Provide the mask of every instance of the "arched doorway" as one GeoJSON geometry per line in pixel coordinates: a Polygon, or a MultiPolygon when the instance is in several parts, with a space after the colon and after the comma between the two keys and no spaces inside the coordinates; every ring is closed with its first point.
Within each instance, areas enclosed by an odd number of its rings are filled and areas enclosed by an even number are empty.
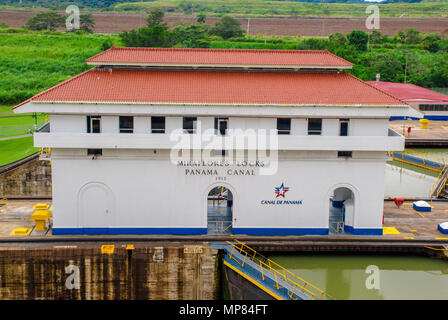
{"type": "Polygon", "coordinates": [[[339,187],[335,189],[330,197],[329,224],[329,234],[342,234],[346,232],[348,228],[353,227],[354,209],[354,194],[350,188],[344,187],[339,187]]]}
{"type": "Polygon", "coordinates": [[[80,226],[83,227],[86,233],[100,234],[107,233],[109,227],[113,225],[114,215],[114,199],[113,194],[110,188],[104,184],[99,182],[92,182],[83,186],[80,190],[78,196],[78,213],[80,220],[80,226]]]}
{"type": "Polygon", "coordinates": [[[232,230],[233,208],[233,195],[231,191],[227,188],[223,186],[216,186],[211,189],[208,193],[207,198],[207,234],[231,234],[232,230]]]}

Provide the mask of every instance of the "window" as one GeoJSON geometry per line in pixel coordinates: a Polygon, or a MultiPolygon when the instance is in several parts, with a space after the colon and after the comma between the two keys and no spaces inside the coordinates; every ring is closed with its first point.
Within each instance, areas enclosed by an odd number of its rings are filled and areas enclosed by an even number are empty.
{"type": "Polygon", "coordinates": [[[316,118],[311,118],[309,119],[308,120],[308,135],[321,135],[322,129],[322,119],[316,118]]]}
{"type": "Polygon", "coordinates": [[[420,104],[419,107],[420,110],[423,111],[448,111],[448,105],[446,104],[420,104]]]}
{"type": "Polygon", "coordinates": [[[100,133],[101,131],[101,117],[99,116],[87,116],[87,133],[100,133]]]}
{"type": "Polygon", "coordinates": [[[349,156],[351,159],[352,155],[352,151],[338,151],[338,157],[344,157],[348,158],[349,156]]]}
{"type": "Polygon", "coordinates": [[[291,119],[289,118],[278,118],[277,121],[277,126],[278,134],[290,134],[291,128],[291,119]]]}
{"type": "Polygon", "coordinates": [[[341,119],[339,123],[340,125],[339,135],[342,136],[348,136],[349,126],[349,120],[347,119],[341,119]]]}
{"type": "Polygon", "coordinates": [[[129,116],[120,116],[119,119],[119,127],[120,133],[133,133],[134,124],[133,117],[129,116]]]}
{"type": "Polygon", "coordinates": [[[95,156],[102,155],[102,149],[87,149],[87,155],[91,155],[95,156]]]}
{"type": "Polygon", "coordinates": [[[151,117],[151,132],[154,133],[165,133],[165,117],[151,117]]]}
{"type": "Polygon", "coordinates": [[[228,118],[215,118],[215,129],[219,135],[225,135],[228,128],[228,118]]]}
{"type": "Polygon", "coordinates": [[[196,133],[196,126],[197,118],[195,117],[184,117],[183,120],[183,129],[187,131],[187,133],[192,134],[196,133]]]}

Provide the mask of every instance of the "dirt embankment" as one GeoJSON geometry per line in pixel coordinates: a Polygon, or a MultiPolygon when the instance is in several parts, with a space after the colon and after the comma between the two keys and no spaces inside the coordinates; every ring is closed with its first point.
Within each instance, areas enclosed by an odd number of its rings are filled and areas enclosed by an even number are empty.
{"type": "MultiPolygon", "coordinates": [[[[275,35],[327,36],[330,34],[337,32],[347,33],[353,30],[363,30],[367,31],[364,18],[303,18],[293,16],[289,17],[269,18],[250,18],[249,34],[254,35],[258,34],[275,35]]],[[[380,31],[385,34],[392,35],[396,34],[398,31],[413,28],[426,33],[430,32],[443,33],[448,32],[448,19],[444,18],[382,18],[380,21],[380,31]]],[[[118,33],[124,30],[136,29],[145,25],[146,14],[118,13],[93,13],[93,17],[96,23],[95,32],[100,33],[118,33]]],[[[4,23],[11,27],[20,27],[24,25],[28,19],[35,15],[35,11],[17,10],[0,10],[0,23],[4,23]]],[[[165,20],[171,25],[179,24],[183,21],[190,24],[196,20],[193,16],[184,16],[166,15],[165,20]]],[[[243,27],[247,29],[248,19],[244,18],[240,18],[243,27]]],[[[212,24],[219,18],[208,18],[207,23],[212,24]]]]}

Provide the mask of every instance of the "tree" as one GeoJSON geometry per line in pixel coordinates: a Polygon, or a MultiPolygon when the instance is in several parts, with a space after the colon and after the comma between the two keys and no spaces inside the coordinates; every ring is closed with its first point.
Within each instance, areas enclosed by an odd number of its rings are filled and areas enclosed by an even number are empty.
{"type": "Polygon", "coordinates": [[[157,26],[141,28],[137,30],[125,31],[119,34],[122,41],[126,46],[133,47],[171,47],[176,44],[176,39],[172,31],[167,30],[165,26],[161,25],[157,25],[157,26]]]}
{"type": "Polygon", "coordinates": [[[206,21],[206,15],[202,13],[200,13],[197,17],[197,22],[200,23],[205,23],[206,21]]]}
{"type": "Polygon", "coordinates": [[[87,33],[93,33],[93,28],[94,30],[95,23],[93,19],[91,14],[86,14],[84,15],[80,15],[80,29],[86,32],[87,33]]]}
{"type": "Polygon", "coordinates": [[[385,39],[381,32],[377,30],[373,30],[370,35],[370,43],[374,44],[378,44],[383,43],[385,39]]]}
{"type": "Polygon", "coordinates": [[[441,38],[440,34],[436,34],[432,33],[434,34],[427,34],[423,40],[423,48],[428,51],[434,53],[438,51],[440,47],[441,39],[441,38]]]}
{"type": "Polygon", "coordinates": [[[331,34],[329,37],[330,42],[331,42],[335,44],[343,46],[344,45],[347,43],[347,40],[343,33],[337,32],[337,33],[331,34]]]}
{"type": "Polygon", "coordinates": [[[207,35],[207,25],[191,25],[186,27],[179,26],[173,29],[173,33],[174,33],[176,40],[178,46],[190,48],[207,48],[211,45],[207,35]]]}
{"type": "Polygon", "coordinates": [[[347,37],[349,44],[354,46],[357,50],[362,51],[367,51],[368,35],[365,31],[354,30],[348,34],[347,33],[347,37]]]}
{"type": "Polygon", "coordinates": [[[147,26],[150,28],[156,26],[162,26],[167,29],[167,25],[164,21],[164,13],[162,9],[156,8],[150,12],[147,19],[146,18],[147,26]]]}
{"type": "Polygon", "coordinates": [[[220,36],[224,39],[227,39],[233,37],[238,37],[243,35],[244,31],[241,27],[241,23],[236,19],[230,16],[226,15],[225,15],[218,21],[215,24],[210,31],[211,34],[220,36]]]}
{"type": "Polygon", "coordinates": [[[405,44],[416,44],[420,43],[422,39],[419,31],[414,29],[410,29],[403,31],[399,31],[397,35],[398,39],[399,42],[405,44]]]}
{"type": "Polygon", "coordinates": [[[50,11],[44,12],[39,13],[35,16],[28,20],[25,27],[31,30],[48,30],[55,31],[58,27],[62,27],[65,23],[65,17],[61,15],[54,11],[50,11]]]}

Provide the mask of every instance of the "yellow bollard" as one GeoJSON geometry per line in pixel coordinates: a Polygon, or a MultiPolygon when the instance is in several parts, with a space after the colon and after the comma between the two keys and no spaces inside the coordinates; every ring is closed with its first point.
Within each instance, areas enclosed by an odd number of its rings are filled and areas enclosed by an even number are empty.
{"type": "Polygon", "coordinates": [[[13,230],[12,230],[9,235],[28,236],[31,232],[31,229],[27,228],[17,228],[13,230]]]}
{"type": "Polygon", "coordinates": [[[46,210],[38,210],[34,212],[30,218],[30,220],[34,220],[35,222],[35,231],[46,231],[47,229],[47,224],[46,226],[47,219],[48,221],[51,216],[51,215],[50,211],[46,210]]]}
{"type": "Polygon", "coordinates": [[[426,119],[420,119],[419,122],[421,123],[422,127],[422,129],[428,129],[428,125],[430,122],[430,120],[426,119]]]}
{"type": "Polygon", "coordinates": [[[48,205],[50,204],[41,203],[39,203],[33,206],[33,210],[48,210],[50,206],[48,205]]]}

